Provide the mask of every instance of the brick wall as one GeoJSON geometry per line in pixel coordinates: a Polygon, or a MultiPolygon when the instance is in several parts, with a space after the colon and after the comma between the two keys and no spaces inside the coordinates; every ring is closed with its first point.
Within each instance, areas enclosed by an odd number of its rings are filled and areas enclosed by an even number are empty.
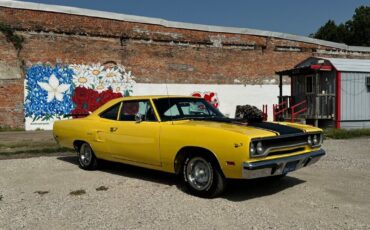
{"type": "Polygon", "coordinates": [[[23,96],[24,92],[21,65],[17,55],[17,51],[14,47],[12,43],[9,43],[4,35],[0,32],[0,126],[23,127],[24,120],[23,115],[23,96]]]}
{"type": "Polygon", "coordinates": [[[10,25],[16,29],[18,34],[24,37],[23,47],[18,54],[11,43],[7,42],[5,37],[0,32],[0,75],[9,77],[0,77],[0,124],[15,127],[22,126],[23,116],[22,112],[23,96],[23,77],[24,68],[38,62],[55,64],[59,63],[74,64],[103,63],[112,61],[125,66],[135,74],[137,83],[163,83],[232,84],[236,83],[249,84],[263,84],[276,82],[275,71],[290,68],[299,62],[311,56],[331,56],[369,58],[370,53],[349,53],[328,47],[312,44],[268,37],[239,34],[208,32],[187,29],[171,28],[159,25],[129,22],[107,19],[57,13],[0,7],[0,21],[10,25]]]}
{"type": "Polygon", "coordinates": [[[23,86],[23,82],[22,78],[17,80],[0,80],[0,125],[3,126],[15,128],[20,128],[24,127],[23,103],[24,90],[23,86]]]}

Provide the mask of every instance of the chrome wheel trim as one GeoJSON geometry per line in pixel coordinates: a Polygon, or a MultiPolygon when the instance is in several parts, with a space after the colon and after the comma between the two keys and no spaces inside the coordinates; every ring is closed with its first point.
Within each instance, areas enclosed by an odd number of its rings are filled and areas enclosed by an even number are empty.
{"type": "Polygon", "coordinates": [[[80,163],[84,166],[89,166],[91,162],[92,158],[92,151],[90,147],[86,144],[83,144],[80,149],[79,159],[80,163]]]}
{"type": "Polygon", "coordinates": [[[195,157],[191,159],[190,159],[186,167],[186,178],[190,186],[195,189],[199,191],[205,191],[209,189],[211,187],[213,179],[213,172],[211,164],[203,158],[199,157],[195,157]]]}

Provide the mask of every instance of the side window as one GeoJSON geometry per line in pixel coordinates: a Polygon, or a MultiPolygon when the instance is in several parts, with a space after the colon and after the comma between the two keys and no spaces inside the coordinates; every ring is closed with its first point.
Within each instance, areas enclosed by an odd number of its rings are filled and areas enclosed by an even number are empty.
{"type": "Polygon", "coordinates": [[[203,103],[204,102],[198,101],[194,101],[192,102],[179,102],[178,104],[181,109],[182,113],[186,116],[189,115],[216,115],[212,113],[212,114],[210,112],[203,103]]]}
{"type": "Polygon", "coordinates": [[[100,114],[100,117],[103,118],[111,120],[117,120],[119,108],[121,103],[117,103],[100,114]]]}
{"type": "Polygon", "coordinates": [[[171,106],[168,110],[164,112],[164,116],[170,117],[173,116],[179,116],[180,114],[180,113],[176,104],[175,104],[171,106]]]}
{"type": "Polygon", "coordinates": [[[146,100],[144,101],[129,101],[123,102],[120,115],[120,120],[123,121],[135,121],[135,117],[138,113],[142,115],[143,117],[143,121],[156,121],[154,111],[150,103],[150,101],[146,100]]]}

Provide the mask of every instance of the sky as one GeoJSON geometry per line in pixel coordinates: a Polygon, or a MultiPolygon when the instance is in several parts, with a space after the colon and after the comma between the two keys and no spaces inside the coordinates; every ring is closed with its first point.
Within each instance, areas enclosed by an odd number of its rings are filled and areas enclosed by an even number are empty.
{"type": "Polygon", "coordinates": [[[78,7],[141,16],[154,17],[174,21],[212,25],[250,28],[280,32],[307,36],[315,31],[330,19],[335,20],[338,24],[351,19],[355,9],[361,5],[370,6],[370,0],[312,0],[308,1],[296,0],[227,0],[124,0],[70,0],[66,1],[50,0],[22,0],[25,1],[78,7]]]}

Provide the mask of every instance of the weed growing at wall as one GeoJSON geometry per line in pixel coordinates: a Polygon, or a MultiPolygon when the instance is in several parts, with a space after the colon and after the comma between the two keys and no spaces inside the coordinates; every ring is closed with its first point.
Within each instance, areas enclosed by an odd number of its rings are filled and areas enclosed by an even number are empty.
{"type": "Polygon", "coordinates": [[[370,130],[369,128],[365,128],[363,129],[352,129],[348,130],[344,129],[328,129],[324,130],[324,133],[326,137],[334,139],[347,139],[359,137],[363,137],[370,136],[370,130]]]}
{"type": "Polygon", "coordinates": [[[21,36],[16,34],[14,29],[12,27],[1,22],[0,23],[0,30],[6,37],[8,41],[12,43],[17,50],[23,49],[22,48],[22,44],[24,40],[25,39],[21,36]]]}

